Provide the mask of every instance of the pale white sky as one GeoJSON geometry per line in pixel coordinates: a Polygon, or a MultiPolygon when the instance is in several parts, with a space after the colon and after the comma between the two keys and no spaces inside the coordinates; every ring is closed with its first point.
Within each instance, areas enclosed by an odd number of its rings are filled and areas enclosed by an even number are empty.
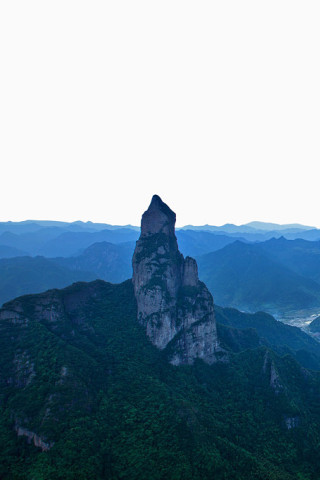
{"type": "Polygon", "coordinates": [[[320,122],[320,1],[284,0],[159,1],[1,0],[0,5],[0,158],[1,163],[0,220],[46,219],[67,220],[89,220],[120,224],[139,224],[142,212],[147,208],[153,193],[157,193],[177,214],[177,225],[239,223],[257,220],[285,223],[296,222],[320,226],[319,196],[320,122]]]}

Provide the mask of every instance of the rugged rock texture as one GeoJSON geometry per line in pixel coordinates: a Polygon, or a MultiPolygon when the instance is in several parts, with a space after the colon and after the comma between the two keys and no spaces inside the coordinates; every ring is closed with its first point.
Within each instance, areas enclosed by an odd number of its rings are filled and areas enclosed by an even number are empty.
{"type": "Polygon", "coordinates": [[[162,350],[167,347],[173,364],[192,364],[195,358],[200,358],[209,363],[213,363],[216,359],[219,350],[213,307],[213,299],[205,285],[199,281],[196,261],[189,257],[184,258],[178,249],[177,240],[175,236],[175,226],[176,214],[155,194],[147,211],[143,214],[141,225],[141,235],[137,243],[133,258],[133,284],[138,307],[138,321],[145,326],[146,332],[153,344],[162,350]]]}
{"type": "Polygon", "coordinates": [[[39,294],[22,296],[4,304],[0,311],[0,321],[5,320],[13,324],[18,324],[26,326],[32,321],[44,321],[48,322],[53,330],[60,327],[61,323],[65,318],[69,318],[75,325],[81,325],[85,328],[89,328],[85,323],[85,317],[82,310],[83,306],[89,301],[93,300],[101,295],[100,290],[104,282],[98,280],[87,284],[83,283],[73,284],[86,286],[85,289],[70,288],[68,295],[62,294],[63,290],[52,290],[39,294]],[[24,306],[28,304],[28,309],[24,306]]]}
{"type": "Polygon", "coordinates": [[[269,351],[266,351],[264,358],[263,371],[264,374],[268,374],[270,379],[270,386],[274,391],[277,395],[278,394],[284,389],[284,387],[282,383],[278,372],[276,368],[274,360],[271,357],[269,351]]]}
{"type": "Polygon", "coordinates": [[[42,451],[48,451],[54,444],[54,442],[45,442],[40,436],[33,432],[17,425],[16,424],[15,429],[16,431],[18,436],[26,436],[29,444],[32,442],[36,447],[41,448],[42,451]]]}

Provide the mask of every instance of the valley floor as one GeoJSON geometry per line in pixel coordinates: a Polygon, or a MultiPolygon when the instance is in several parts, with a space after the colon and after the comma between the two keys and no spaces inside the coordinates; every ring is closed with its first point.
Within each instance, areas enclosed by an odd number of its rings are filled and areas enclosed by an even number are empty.
{"type": "Polygon", "coordinates": [[[278,316],[274,315],[276,319],[281,321],[289,325],[298,327],[310,334],[308,327],[312,321],[320,315],[320,306],[318,307],[309,309],[301,310],[292,310],[278,316]]]}

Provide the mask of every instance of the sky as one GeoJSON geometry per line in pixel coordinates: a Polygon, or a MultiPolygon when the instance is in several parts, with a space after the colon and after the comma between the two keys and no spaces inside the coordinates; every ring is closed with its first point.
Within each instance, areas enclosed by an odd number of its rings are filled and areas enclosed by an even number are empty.
{"type": "Polygon", "coordinates": [[[139,225],[141,216],[155,192],[177,213],[177,226],[232,223],[240,224],[256,220],[284,223],[296,222],[320,227],[319,192],[320,128],[320,1],[203,0],[198,1],[54,0],[1,0],[0,5],[0,162],[1,168],[0,221],[33,219],[76,220],[139,225]]]}

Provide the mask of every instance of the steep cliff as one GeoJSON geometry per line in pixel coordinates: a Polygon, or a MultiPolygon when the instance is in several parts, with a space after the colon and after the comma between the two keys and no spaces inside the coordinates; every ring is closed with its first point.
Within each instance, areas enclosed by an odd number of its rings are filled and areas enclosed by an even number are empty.
{"type": "Polygon", "coordinates": [[[146,332],[153,344],[162,350],[168,346],[172,363],[177,365],[182,364],[192,364],[195,358],[201,358],[208,363],[213,363],[219,350],[213,307],[213,299],[205,285],[199,281],[196,261],[189,257],[184,258],[179,251],[175,234],[175,228],[176,214],[155,194],[148,209],[142,216],[141,229],[141,235],[137,243],[133,258],[133,283],[138,309],[138,321],[146,328],[146,332]]]}

